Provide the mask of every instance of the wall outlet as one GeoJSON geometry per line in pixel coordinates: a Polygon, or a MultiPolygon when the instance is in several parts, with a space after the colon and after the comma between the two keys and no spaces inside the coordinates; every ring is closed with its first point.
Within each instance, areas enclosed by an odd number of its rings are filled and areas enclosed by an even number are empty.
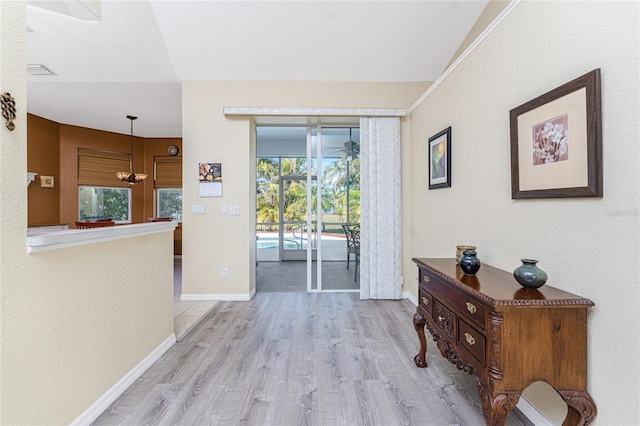
{"type": "Polygon", "coordinates": [[[206,206],[204,205],[192,205],[192,214],[195,215],[205,215],[206,213],[206,206]]]}
{"type": "Polygon", "coordinates": [[[228,272],[227,267],[222,267],[221,270],[221,277],[225,278],[228,277],[228,272]]]}

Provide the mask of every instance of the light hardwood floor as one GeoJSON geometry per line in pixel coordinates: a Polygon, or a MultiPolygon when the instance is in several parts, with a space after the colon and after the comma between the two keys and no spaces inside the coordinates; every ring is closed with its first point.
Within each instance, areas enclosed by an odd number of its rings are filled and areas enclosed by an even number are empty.
{"type": "MultiPolygon", "coordinates": [[[[259,293],[249,302],[222,302],[183,340],[175,345],[96,420],[95,425],[167,425],[171,424],[198,425],[484,425],[473,377],[460,372],[445,360],[430,340],[427,359],[430,367],[423,369],[416,368],[412,360],[418,349],[418,340],[412,323],[413,305],[407,301],[360,301],[357,293],[259,293]]],[[[522,425],[521,414],[514,410],[508,417],[507,425],[522,425]]]]}

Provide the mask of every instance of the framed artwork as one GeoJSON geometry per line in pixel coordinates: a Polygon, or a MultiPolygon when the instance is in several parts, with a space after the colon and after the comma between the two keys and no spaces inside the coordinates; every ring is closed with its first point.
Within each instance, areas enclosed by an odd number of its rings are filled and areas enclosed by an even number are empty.
{"type": "Polygon", "coordinates": [[[532,100],[510,111],[511,175],[512,199],[583,197],[603,197],[601,101],[600,88],[600,69],[596,69],[532,100]]]}
{"type": "Polygon", "coordinates": [[[428,148],[429,152],[429,189],[433,189],[447,187],[451,187],[451,127],[449,127],[429,138],[428,148]]]}
{"type": "Polygon", "coordinates": [[[40,176],[41,183],[41,187],[46,188],[54,188],[54,177],[52,176],[47,176],[41,175],[43,176],[40,176]]]}

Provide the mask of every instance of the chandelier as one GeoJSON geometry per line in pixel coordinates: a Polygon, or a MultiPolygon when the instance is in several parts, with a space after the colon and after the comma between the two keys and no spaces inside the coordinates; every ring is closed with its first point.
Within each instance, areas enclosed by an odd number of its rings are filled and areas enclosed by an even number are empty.
{"type": "Polygon", "coordinates": [[[134,173],[133,168],[133,121],[137,119],[137,117],[128,115],[127,117],[131,122],[131,137],[130,135],[131,152],[130,171],[126,172],[117,172],[116,174],[117,178],[124,182],[130,183],[128,185],[133,185],[142,181],[147,178],[147,174],[143,174],[139,173],[138,174],[134,173]]]}

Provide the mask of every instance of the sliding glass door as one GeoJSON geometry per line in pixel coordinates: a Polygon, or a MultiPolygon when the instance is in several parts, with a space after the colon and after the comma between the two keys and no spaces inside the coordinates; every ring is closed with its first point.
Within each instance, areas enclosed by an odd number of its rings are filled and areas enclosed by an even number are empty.
{"type": "Polygon", "coordinates": [[[346,227],[356,228],[359,221],[359,129],[355,127],[324,127],[320,126],[290,127],[259,126],[257,130],[257,181],[256,224],[257,281],[258,291],[261,291],[261,282],[271,282],[269,291],[323,291],[353,291],[359,288],[358,266],[359,254],[355,246],[347,241],[346,227]],[[283,282],[278,290],[277,278],[294,282],[283,282]]]}

